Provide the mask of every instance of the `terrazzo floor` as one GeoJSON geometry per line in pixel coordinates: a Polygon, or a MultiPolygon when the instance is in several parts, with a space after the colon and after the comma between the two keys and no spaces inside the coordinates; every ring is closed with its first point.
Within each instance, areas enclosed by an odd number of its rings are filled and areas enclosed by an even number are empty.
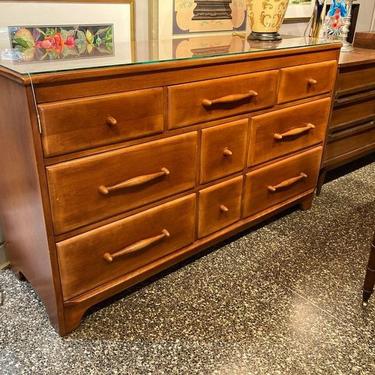
{"type": "Polygon", "coordinates": [[[277,219],[246,233],[193,261],[115,300],[86,317],[79,329],[66,338],[60,338],[50,326],[43,305],[27,283],[18,281],[9,270],[0,272],[0,287],[4,293],[4,304],[0,308],[0,374],[243,374],[375,374],[375,296],[365,310],[361,305],[361,290],[375,218],[375,162],[326,184],[310,211],[291,210],[277,219]]]}

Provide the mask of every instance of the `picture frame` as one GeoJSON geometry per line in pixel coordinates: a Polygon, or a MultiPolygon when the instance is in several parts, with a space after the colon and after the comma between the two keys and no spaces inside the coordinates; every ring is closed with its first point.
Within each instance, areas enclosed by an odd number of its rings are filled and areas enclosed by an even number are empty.
{"type": "Polygon", "coordinates": [[[56,60],[80,58],[90,58],[107,57],[115,54],[116,45],[121,46],[116,53],[117,55],[122,54],[123,59],[133,59],[135,52],[134,42],[135,38],[135,5],[134,0],[37,0],[33,1],[25,0],[0,0],[0,6],[3,10],[0,14],[0,50],[22,51],[22,62],[34,62],[39,60],[56,60]]]}
{"type": "Polygon", "coordinates": [[[291,0],[288,6],[286,14],[284,21],[284,24],[297,23],[304,23],[309,21],[313,13],[315,0],[291,0]]]}

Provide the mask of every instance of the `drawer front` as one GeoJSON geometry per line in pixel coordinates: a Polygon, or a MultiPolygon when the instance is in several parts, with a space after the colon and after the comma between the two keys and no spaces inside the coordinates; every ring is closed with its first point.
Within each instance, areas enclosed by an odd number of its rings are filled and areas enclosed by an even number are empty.
{"type": "Polygon", "coordinates": [[[201,160],[201,174],[200,178],[201,184],[239,171],[244,169],[247,138],[248,119],[238,121],[202,130],[202,142],[201,147],[202,151],[201,160]]]}
{"type": "Polygon", "coordinates": [[[366,119],[372,116],[375,116],[375,99],[371,99],[365,101],[354,103],[344,106],[335,108],[332,114],[332,118],[330,128],[334,128],[346,123],[351,123],[349,122],[357,121],[362,119],[366,119]]]}
{"type": "Polygon", "coordinates": [[[320,167],[322,152],[322,147],[317,147],[302,154],[293,156],[289,158],[251,172],[246,175],[245,184],[244,209],[244,216],[250,216],[293,197],[315,187],[317,180],[320,167]]]}
{"type": "Polygon", "coordinates": [[[64,299],[67,300],[71,298],[139,268],[174,251],[190,244],[194,241],[195,217],[195,195],[190,195],[127,218],[85,233],[56,244],[64,299]]]}
{"type": "Polygon", "coordinates": [[[329,61],[327,62],[311,64],[295,67],[281,69],[278,103],[283,103],[312,96],[330,92],[334,86],[336,75],[337,65],[337,61],[329,61]]]}
{"type": "Polygon", "coordinates": [[[251,132],[248,165],[255,165],[287,154],[324,141],[327,124],[329,119],[331,100],[328,98],[309,103],[277,111],[254,117],[251,122],[251,132]]]}
{"type": "Polygon", "coordinates": [[[241,202],[242,194],[243,176],[238,177],[210,187],[200,191],[199,194],[199,217],[198,236],[201,238],[221,229],[239,220],[241,215],[241,202]]]}
{"type": "Polygon", "coordinates": [[[278,76],[278,71],[269,71],[269,72],[250,74],[193,83],[172,86],[168,88],[169,112],[169,128],[176,128],[185,126],[204,121],[212,120],[271,106],[275,105],[278,76]]]}
{"type": "Polygon", "coordinates": [[[196,172],[197,134],[193,132],[187,134],[128,148],[105,153],[59,164],[47,168],[47,172],[55,231],[57,233],[62,233],[73,229],[143,205],[171,195],[194,187],[196,172]]]}
{"type": "Polygon", "coordinates": [[[51,156],[89,148],[145,136],[163,131],[163,93],[162,88],[152,89],[87,98],[39,105],[39,110],[42,128],[42,140],[45,156],[51,156]]]}
{"type": "Polygon", "coordinates": [[[341,156],[344,156],[349,153],[359,153],[363,150],[371,148],[375,146],[375,126],[370,123],[358,127],[358,133],[353,133],[353,129],[349,129],[346,131],[335,133],[335,139],[328,143],[326,147],[325,160],[329,162],[330,161],[341,156]],[[365,128],[366,130],[362,132],[361,128],[365,128]]]}
{"type": "Polygon", "coordinates": [[[352,69],[340,71],[337,80],[337,85],[336,90],[339,94],[343,94],[353,92],[365,90],[365,89],[375,85],[375,66],[363,68],[363,66],[359,66],[359,67],[352,69]]]}

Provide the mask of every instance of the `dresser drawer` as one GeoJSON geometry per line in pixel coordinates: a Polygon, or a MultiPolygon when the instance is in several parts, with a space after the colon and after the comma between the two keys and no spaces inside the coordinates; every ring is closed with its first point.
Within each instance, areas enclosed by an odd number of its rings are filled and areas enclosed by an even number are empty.
{"type": "Polygon", "coordinates": [[[202,151],[201,160],[201,170],[200,181],[203,183],[234,173],[243,169],[245,162],[248,120],[246,119],[202,130],[202,142],[201,147],[202,151]]]}
{"type": "Polygon", "coordinates": [[[42,129],[42,140],[45,156],[51,156],[89,148],[145,136],[163,131],[163,88],[145,90],[86,98],[39,105],[39,110],[42,129]]]}
{"type": "Polygon", "coordinates": [[[240,220],[241,212],[241,202],[242,194],[243,176],[238,177],[210,187],[200,191],[199,194],[199,218],[198,235],[200,238],[208,235],[240,220]]]}
{"type": "Polygon", "coordinates": [[[199,82],[172,86],[168,88],[169,112],[169,128],[176,128],[204,121],[212,120],[271,106],[275,105],[278,76],[278,71],[271,71],[267,72],[242,75],[199,82]]]}
{"type": "Polygon", "coordinates": [[[324,141],[327,124],[329,119],[331,100],[328,98],[308,103],[254,117],[251,122],[251,128],[250,145],[248,161],[248,165],[255,165],[287,154],[324,141]]]}
{"type": "Polygon", "coordinates": [[[331,123],[330,128],[333,129],[349,123],[351,122],[365,120],[375,115],[375,99],[374,98],[358,102],[354,102],[351,104],[334,108],[332,115],[331,123]]]}
{"type": "Polygon", "coordinates": [[[281,69],[279,90],[278,103],[283,103],[316,95],[331,92],[334,86],[336,75],[337,65],[336,61],[325,62],[281,69]]]}
{"type": "Polygon", "coordinates": [[[246,175],[245,184],[244,207],[244,216],[250,216],[293,197],[315,187],[320,167],[322,152],[322,147],[318,147],[297,155],[251,172],[246,175]]]}
{"type": "Polygon", "coordinates": [[[341,96],[348,94],[361,91],[367,90],[375,86],[375,66],[366,67],[360,66],[358,67],[341,71],[337,79],[337,85],[336,89],[337,93],[341,96]]]}
{"type": "Polygon", "coordinates": [[[128,148],[79,159],[48,167],[47,171],[55,232],[60,233],[103,219],[194,187],[196,172],[197,134],[193,132],[187,134],[128,148]]]}
{"type": "Polygon", "coordinates": [[[58,260],[64,299],[66,300],[137,269],[176,250],[188,245],[194,241],[195,217],[195,195],[191,195],[146,211],[77,236],[61,242],[57,243],[58,260]]]}

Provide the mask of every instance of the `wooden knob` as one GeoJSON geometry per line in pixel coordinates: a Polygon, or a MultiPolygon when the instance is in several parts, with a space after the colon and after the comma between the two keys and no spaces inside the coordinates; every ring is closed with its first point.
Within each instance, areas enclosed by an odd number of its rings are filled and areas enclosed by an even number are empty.
{"type": "Polygon", "coordinates": [[[229,208],[224,205],[220,205],[220,211],[224,213],[228,212],[229,210],[229,208]]]}
{"type": "Polygon", "coordinates": [[[232,156],[233,154],[233,153],[230,149],[226,147],[223,151],[223,155],[227,157],[232,156]]]}
{"type": "Polygon", "coordinates": [[[106,120],[107,125],[111,126],[115,126],[117,125],[117,121],[114,117],[110,116],[108,116],[106,120]]]}
{"type": "Polygon", "coordinates": [[[311,86],[315,85],[319,82],[318,81],[312,78],[308,79],[308,84],[311,86]]]}

